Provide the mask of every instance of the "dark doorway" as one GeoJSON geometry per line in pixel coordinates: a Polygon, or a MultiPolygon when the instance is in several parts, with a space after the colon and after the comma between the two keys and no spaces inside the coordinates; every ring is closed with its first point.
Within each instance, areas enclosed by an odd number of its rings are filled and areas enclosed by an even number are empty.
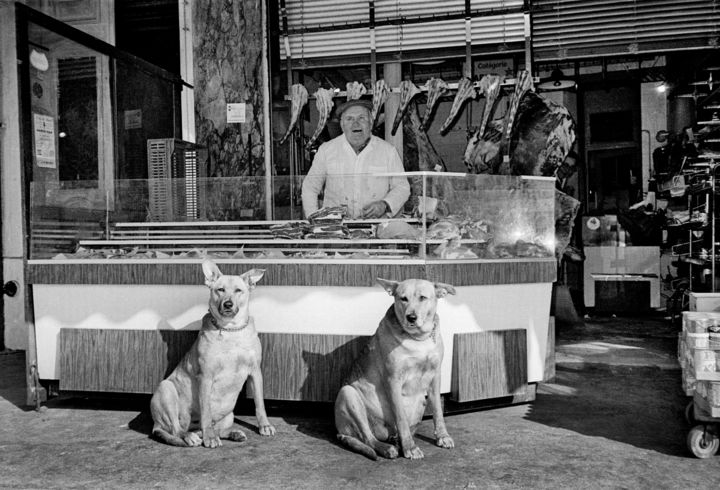
{"type": "Polygon", "coordinates": [[[98,93],[96,69],[96,56],[89,57],[58,59],[58,90],[59,150],[59,163],[58,168],[60,181],[98,181],[98,93]]]}
{"type": "Polygon", "coordinates": [[[166,70],[176,74],[180,74],[180,50],[178,0],[123,0],[115,2],[116,46],[120,49],[130,53],[166,70]]]}
{"type": "Polygon", "coordinates": [[[605,82],[586,84],[582,97],[584,110],[585,158],[587,165],[587,214],[599,215],[608,214],[617,214],[619,210],[625,210],[639,200],[642,187],[642,170],[640,140],[640,103],[639,84],[631,82],[605,82]]]}

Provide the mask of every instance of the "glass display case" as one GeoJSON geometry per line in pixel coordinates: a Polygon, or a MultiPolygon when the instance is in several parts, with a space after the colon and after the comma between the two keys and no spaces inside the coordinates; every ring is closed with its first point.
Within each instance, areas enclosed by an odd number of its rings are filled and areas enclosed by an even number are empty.
{"type": "MultiPolygon", "coordinates": [[[[240,274],[256,267],[265,271],[261,282],[253,292],[251,310],[262,342],[267,399],[333,401],[344,370],[350,366],[364,337],[372,334],[392,301],[376,278],[399,280],[414,278],[452,284],[456,293],[442,300],[438,308],[444,340],[441,390],[458,403],[504,396],[520,403],[534,399],[536,383],[546,378],[553,354],[553,328],[549,317],[552,285],[556,277],[554,250],[554,184],[553,179],[433,173],[371,176],[409,179],[411,195],[396,217],[362,219],[348,215],[354,204],[324,207],[306,220],[268,220],[267,202],[302,183],[275,178],[271,187],[262,178],[222,179],[195,178],[116,181],[113,196],[102,206],[80,206],[49,199],[60,183],[34,182],[32,187],[30,240],[32,253],[27,265],[27,278],[32,287],[40,379],[59,380],[60,390],[151,393],[169,366],[192,340],[208,304],[200,263],[211,257],[225,274],[240,274]],[[100,369],[113,375],[104,379],[95,375],[100,369]],[[327,378],[328,367],[338,376],[327,378]],[[267,199],[265,188],[276,194],[267,199]]],[[[376,199],[361,192],[358,199],[376,199]]],[[[358,176],[343,176],[350,184],[358,176]]]]}
{"type": "MultiPolygon", "coordinates": [[[[552,258],[554,253],[554,183],[549,178],[475,175],[421,172],[398,175],[342,176],[333,185],[360,186],[361,192],[353,194],[362,199],[377,200],[384,196],[364,196],[362,186],[372,189],[375,183],[392,178],[409,179],[411,196],[395,217],[368,219],[350,215],[354,204],[325,207],[318,201],[319,211],[304,220],[267,220],[265,177],[205,178],[194,172],[194,178],[165,178],[114,181],[113,200],[98,203],[59,201],[55,198],[68,184],[62,181],[31,183],[30,259],[71,260],[168,260],[208,256],[216,259],[304,261],[310,259],[357,260],[527,260],[552,258]]],[[[273,198],[291,187],[287,177],[274,177],[273,198]]]]}

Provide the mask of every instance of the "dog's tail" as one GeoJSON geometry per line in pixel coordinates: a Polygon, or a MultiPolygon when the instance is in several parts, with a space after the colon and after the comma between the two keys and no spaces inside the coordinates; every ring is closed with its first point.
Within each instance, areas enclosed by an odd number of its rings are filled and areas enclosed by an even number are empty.
{"type": "Polygon", "coordinates": [[[152,433],[152,435],[160,441],[173,446],[184,447],[189,447],[185,440],[178,436],[174,435],[159,427],[154,427],[152,433]]]}
{"type": "Polygon", "coordinates": [[[369,458],[373,460],[377,460],[378,456],[374,449],[364,443],[358,439],[352,436],[342,434],[338,434],[337,437],[340,442],[352,450],[369,458]]]}

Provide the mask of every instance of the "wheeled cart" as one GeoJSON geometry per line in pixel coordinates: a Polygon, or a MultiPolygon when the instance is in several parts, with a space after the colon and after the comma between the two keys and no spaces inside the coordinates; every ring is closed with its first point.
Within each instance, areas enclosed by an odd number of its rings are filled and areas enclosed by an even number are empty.
{"type": "Polygon", "coordinates": [[[685,409],[685,416],[691,427],[687,437],[687,445],[692,454],[699,458],[708,458],[716,454],[720,445],[720,330],[720,314],[705,312],[683,312],[683,329],[678,346],[678,356],[682,371],[683,387],[687,395],[693,397],[685,409]]]}
{"type": "Polygon", "coordinates": [[[692,427],[688,433],[687,440],[688,449],[698,458],[708,458],[716,454],[720,445],[720,408],[710,406],[707,401],[696,393],[686,409],[686,417],[692,427]]]}

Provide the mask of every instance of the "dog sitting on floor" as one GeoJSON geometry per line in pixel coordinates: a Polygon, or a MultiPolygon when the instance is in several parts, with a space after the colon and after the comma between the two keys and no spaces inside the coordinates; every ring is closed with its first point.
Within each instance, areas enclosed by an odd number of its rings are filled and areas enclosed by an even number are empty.
{"type": "Polygon", "coordinates": [[[351,372],[340,391],[335,404],[335,421],[339,441],[350,449],[373,459],[379,454],[386,458],[395,458],[400,454],[395,444],[398,439],[404,458],[419,459],[424,457],[422,451],[416,446],[413,435],[425,412],[426,397],[430,400],[435,430],[436,446],[451,449],[455,444],[446,429],[440,399],[440,367],[443,356],[443,344],[439,329],[439,321],[436,311],[438,298],[455,293],[454,287],[448,284],[434,283],[425,280],[411,279],[400,282],[378,279],[379,283],[394,297],[394,304],[388,309],[377,330],[362,353],[355,362],[351,372]]]}
{"type": "Polygon", "coordinates": [[[150,407],[154,423],[152,434],[162,441],[175,446],[202,446],[214,448],[222,445],[221,439],[243,441],[247,437],[234,422],[233,410],[240,392],[246,380],[251,383],[259,431],[262,436],[273,436],[276,430],[268,420],[264,405],[261,367],[261,345],[252,319],[249,315],[249,294],[265,272],[261,269],[253,269],[239,276],[222,274],[214,262],[207,260],[202,265],[206,285],[210,288],[209,310],[202,320],[202,327],[195,342],[169,377],[161,382],[151,400],[150,407]]]}

